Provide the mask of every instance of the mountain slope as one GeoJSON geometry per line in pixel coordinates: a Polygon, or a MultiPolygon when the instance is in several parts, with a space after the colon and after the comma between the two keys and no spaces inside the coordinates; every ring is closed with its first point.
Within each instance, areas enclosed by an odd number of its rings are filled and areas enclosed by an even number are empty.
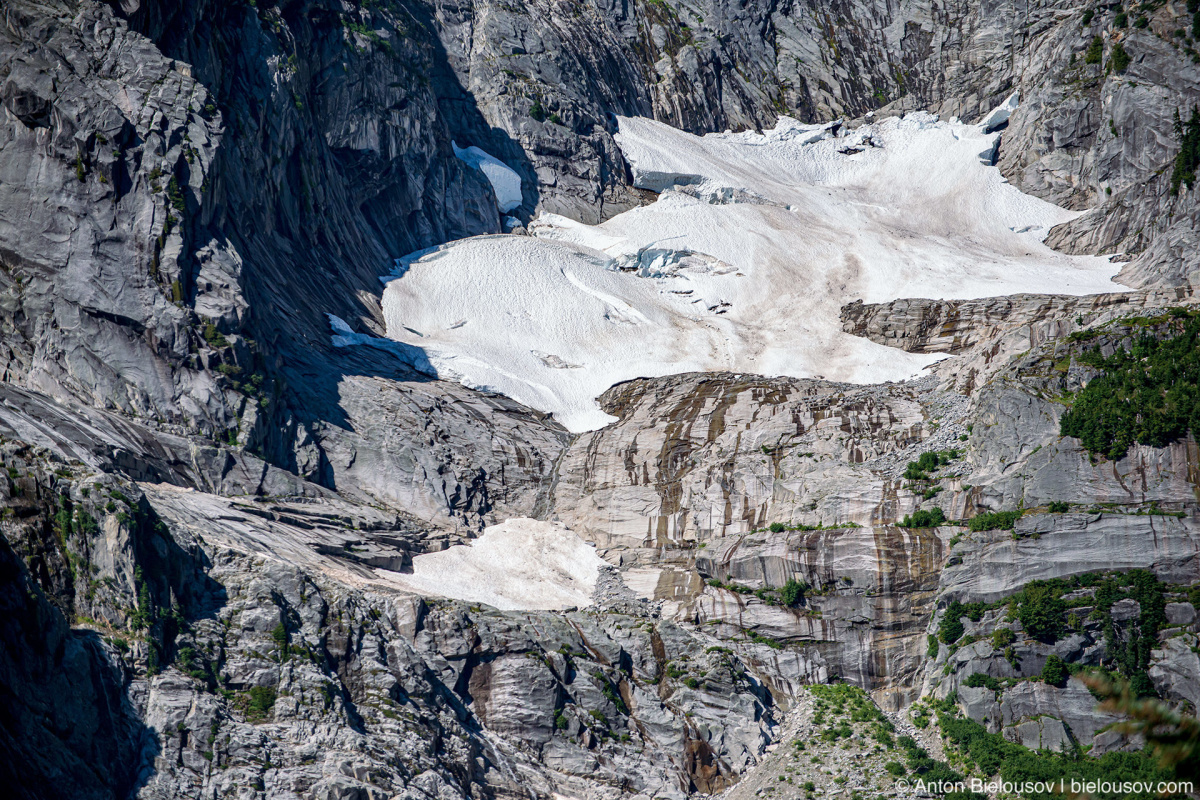
{"type": "Polygon", "coordinates": [[[937,700],[1003,734],[1058,747],[1090,739],[1096,753],[1124,744],[1097,732],[1079,685],[1037,681],[1047,655],[1127,669],[1132,636],[1141,654],[1132,669],[1174,702],[1195,702],[1196,462],[1194,437],[1101,459],[1059,432],[1066,402],[1096,375],[1086,351],[1172,335],[1193,295],[1195,196],[1188,186],[1171,195],[1175,115],[1200,102],[1185,3],[1148,3],[1116,27],[1116,8],[1066,3],[584,2],[9,0],[0,10],[0,572],[4,647],[0,649],[0,774],[20,797],[44,797],[47,784],[88,797],[680,797],[734,787],[812,704],[806,685],[840,677],[871,691],[888,712],[937,700]],[[908,298],[842,308],[844,331],[917,354],[949,354],[925,380],[870,386],[720,372],[642,377],[609,388],[598,401],[615,423],[579,435],[514,400],[435,379],[421,347],[387,341],[380,280],[399,256],[464,237],[526,227],[543,211],[592,225],[652,200],[616,143],[617,116],[647,116],[692,133],[770,129],[784,112],[806,124],[923,109],[972,122],[1016,91],[1022,101],[1001,133],[998,168],[1020,190],[1086,213],[1052,230],[1047,243],[1074,254],[1123,253],[1125,293],[1078,298],[1044,295],[945,301],[908,298]],[[563,523],[602,557],[592,604],[573,610],[496,610],[471,600],[404,592],[395,574],[518,516],[563,523]],[[1137,568],[1159,577],[1164,622],[1147,633],[1125,597],[1050,644],[993,608],[1041,578],[1070,581],[1076,608],[1092,600],[1079,574],[1137,568]],[[455,155],[455,145],[490,152],[522,177],[522,204],[503,216],[488,178],[455,155]],[[1010,511],[1011,530],[896,524],[937,506],[954,522],[1010,511]],[[974,672],[1005,682],[1002,698],[968,682],[974,672]],[[345,322],[336,332],[368,346],[334,347],[329,314],[345,322]],[[963,627],[954,641],[935,641],[949,618],[963,627]]]}

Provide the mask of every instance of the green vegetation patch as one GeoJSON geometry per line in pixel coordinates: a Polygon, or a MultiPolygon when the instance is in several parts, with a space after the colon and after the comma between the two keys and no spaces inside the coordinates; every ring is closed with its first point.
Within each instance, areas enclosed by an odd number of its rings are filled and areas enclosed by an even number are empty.
{"type": "Polygon", "coordinates": [[[239,696],[238,703],[241,707],[248,722],[259,722],[264,721],[273,709],[277,696],[276,688],[257,686],[252,688],[247,692],[239,696]]]}
{"type": "Polygon", "coordinates": [[[1181,308],[1174,314],[1185,319],[1181,334],[1161,340],[1149,335],[1141,336],[1130,349],[1121,348],[1106,358],[1098,348],[1082,353],[1077,360],[1102,370],[1102,374],[1091,381],[1076,396],[1073,404],[1062,417],[1060,430],[1063,435],[1077,438],[1090,453],[1116,459],[1123,457],[1133,443],[1160,448],[1200,428],[1200,317],[1192,317],[1181,308]]]}
{"type": "MultiPolygon", "coordinates": [[[[850,521],[847,522],[837,523],[825,527],[821,521],[816,525],[809,525],[798,523],[792,523],[774,522],[770,524],[766,530],[772,533],[781,533],[789,531],[795,531],[806,532],[830,530],[862,528],[860,524],[850,521]]],[[[762,532],[763,529],[755,529],[755,533],[762,532]]]]}
{"type": "Polygon", "coordinates": [[[1108,68],[1111,72],[1118,73],[1123,73],[1128,67],[1132,63],[1132,59],[1125,49],[1122,43],[1119,42],[1114,45],[1109,61],[1108,68]]]}
{"type": "Polygon", "coordinates": [[[999,680],[992,676],[977,672],[970,675],[964,683],[966,686],[974,688],[987,688],[995,691],[999,691],[1003,688],[999,680]]]}
{"type": "Polygon", "coordinates": [[[930,480],[929,474],[946,465],[959,457],[959,451],[954,449],[945,451],[930,451],[922,453],[916,461],[908,462],[903,478],[910,480],[930,480]]]}
{"type": "Polygon", "coordinates": [[[949,745],[959,754],[966,765],[974,767],[980,775],[998,776],[1006,783],[1031,785],[1036,783],[1061,785],[1064,791],[1022,795],[1036,799],[1070,797],[1071,781],[1105,781],[1116,787],[1123,782],[1142,782],[1152,790],[1142,794],[1095,794],[1094,798],[1124,797],[1148,799],[1155,796],[1153,788],[1158,782],[1172,780],[1171,772],[1158,766],[1157,759],[1147,750],[1136,752],[1110,752],[1099,758],[1085,756],[1077,750],[1063,753],[1036,752],[1006,740],[1001,734],[990,733],[978,722],[958,716],[957,708],[939,710],[938,723],[949,745]]]}
{"type": "Polygon", "coordinates": [[[994,530],[1009,530],[1013,529],[1016,521],[1022,516],[1023,512],[1018,510],[1016,511],[986,512],[977,515],[968,521],[968,526],[971,531],[976,532],[994,530]]]}
{"type": "MultiPolygon", "coordinates": [[[[1105,642],[1104,671],[1127,679],[1134,694],[1139,697],[1154,696],[1153,685],[1147,673],[1153,648],[1157,646],[1159,631],[1166,627],[1167,586],[1148,570],[1136,569],[1123,573],[1087,573],[1070,578],[1032,581],[1010,597],[990,603],[951,602],[939,622],[937,640],[951,646],[962,646],[976,637],[964,638],[964,617],[978,623],[985,612],[1006,607],[1006,619],[1019,621],[1027,636],[1051,644],[1083,624],[1077,609],[1090,609],[1089,619],[1101,624],[1105,642]],[[1140,609],[1138,617],[1118,626],[1112,616],[1112,606],[1124,599],[1136,600],[1140,609]]],[[[1046,665],[1041,679],[1053,685],[1062,685],[1069,674],[1081,668],[1052,657],[1046,665]]],[[[998,628],[991,634],[992,646],[1008,656],[1017,637],[1008,628],[998,628]]],[[[970,676],[966,685],[975,685],[985,677],[970,676]]],[[[1192,591],[1200,601],[1200,586],[1192,591]]]]}
{"type": "MultiPolygon", "coordinates": [[[[1170,184],[1171,195],[1176,195],[1181,184],[1185,184],[1189,190],[1194,186],[1196,168],[1200,165],[1200,110],[1194,107],[1189,119],[1185,124],[1181,119],[1177,109],[1174,118],[1174,130],[1176,137],[1180,142],[1180,150],[1175,159],[1170,184]]],[[[1196,16],[1200,20],[1200,12],[1196,16]]]]}
{"type": "Polygon", "coordinates": [[[726,583],[716,578],[707,580],[707,584],[715,588],[728,590],[741,594],[752,594],[768,605],[778,605],[792,607],[803,605],[806,593],[810,588],[806,582],[793,578],[788,580],[783,586],[777,587],[768,586],[755,590],[750,587],[732,582],[726,583]]]}
{"type": "Polygon", "coordinates": [[[910,515],[906,515],[901,522],[898,523],[900,527],[911,528],[925,528],[936,527],[944,524],[947,520],[944,512],[939,506],[929,510],[919,510],[910,515]]]}

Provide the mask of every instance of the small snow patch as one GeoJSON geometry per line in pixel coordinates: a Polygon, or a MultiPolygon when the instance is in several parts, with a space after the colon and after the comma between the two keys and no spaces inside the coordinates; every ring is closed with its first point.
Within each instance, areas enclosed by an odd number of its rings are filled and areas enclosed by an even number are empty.
{"type": "Polygon", "coordinates": [[[332,333],[331,343],[336,349],[368,343],[373,337],[355,333],[346,322],[336,315],[326,313],[332,333]]]}
{"type": "Polygon", "coordinates": [[[980,125],[985,133],[990,133],[999,129],[1008,123],[1012,113],[1018,108],[1019,92],[1013,92],[1006,100],[996,107],[985,116],[980,125]]]}
{"type": "Polygon", "coordinates": [[[556,610],[590,605],[600,569],[605,563],[592,547],[563,525],[524,518],[515,518],[487,528],[482,536],[468,545],[452,547],[442,552],[419,555],[413,558],[413,574],[389,575],[391,579],[403,588],[422,594],[487,604],[502,610],[556,610]]]}
{"type": "Polygon", "coordinates": [[[452,142],[454,153],[462,161],[472,167],[481,171],[493,187],[500,212],[509,212],[522,204],[522,180],[518,173],[506,164],[478,147],[459,148],[456,143],[452,142]]]}

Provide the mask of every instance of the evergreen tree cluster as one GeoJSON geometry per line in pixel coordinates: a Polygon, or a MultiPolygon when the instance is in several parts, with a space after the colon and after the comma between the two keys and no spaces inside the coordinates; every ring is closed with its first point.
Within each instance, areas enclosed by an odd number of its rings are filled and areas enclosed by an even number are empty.
{"type": "MultiPolygon", "coordinates": [[[[1060,434],[1077,438],[1089,452],[1115,459],[1122,458],[1134,442],[1159,448],[1187,435],[1189,430],[1200,431],[1200,318],[1188,316],[1185,310],[1172,312],[1188,319],[1179,335],[1161,340],[1145,334],[1129,349],[1120,348],[1110,356],[1104,357],[1099,348],[1081,354],[1077,361],[1105,370],[1076,395],[1072,407],[1062,416],[1060,434]]],[[[1196,118],[1197,135],[1200,139],[1200,118],[1196,118]]]]}
{"type": "MultiPolygon", "coordinates": [[[[1181,184],[1185,184],[1189,190],[1194,186],[1196,168],[1200,165],[1200,110],[1194,107],[1191,116],[1187,122],[1183,122],[1177,109],[1175,113],[1174,126],[1175,134],[1181,145],[1175,160],[1171,177],[1170,190],[1172,195],[1176,195],[1181,184]]],[[[1196,17],[1200,21],[1200,12],[1196,17]]]]}
{"type": "Polygon", "coordinates": [[[949,745],[957,751],[967,766],[972,766],[982,775],[999,776],[1003,781],[1020,785],[1041,782],[1055,787],[1050,793],[1024,796],[1043,798],[1062,798],[1078,796],[1070,791],[1071,781],[1106,781],[1114,785],[1126,784],[1148,787],[1143,791],[1123,793],[1097,793],[1092,797],[1148,800],[1165,795],[1155,795],[1155,785],[1161,781],[1168,781],[1175,777],[1172,771],[1161,767],[1150,752],[1109,752],[1098,758],[1085,756],[1078,749],[1062,753],[1030,750],[1018,744],[1007,741],[1001,733],[990,733],[978,722],[961,716],[953,709],[946,711],[939,709],[938,717],[939,725],[949,745]]]}

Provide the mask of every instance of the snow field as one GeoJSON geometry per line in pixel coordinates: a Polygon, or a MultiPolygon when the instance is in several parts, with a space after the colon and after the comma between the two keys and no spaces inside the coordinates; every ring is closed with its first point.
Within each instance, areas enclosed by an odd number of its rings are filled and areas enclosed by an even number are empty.
{"type": "MultiPolygon", "coordinates": [[[[594,398],[613,384],[636,377],[714,369],[864,383],[908,379],[937,359],[886,347],[841,332],[840,307],[855,300],[882,302],[903,297],[966,298],[1033,292],[1088,294],[1120,289],[1111,279],[1118,269],[1105,258],[1060,255],[1041,243],[1050,228],[1076,215],[1018,191],[980,160],[997,142],[984,128],[915,113],[850,130],[801,124],[784,117],[773,131],[695,136],[643,118],[621,118],[618,140],[640,186],[663,192],[657,201],[592,226],[545,214],[529,225],[531,236],[485,236],[462,240],[404,258],[382,299],[389,337],[423,349],[440,376],[501,393],[553,415],[574,432],[602,427],[613,419],[600,410],[594,398]]],[[[987,117],[991,120],[1011,111],[1015,98],[987,117]]]]}

